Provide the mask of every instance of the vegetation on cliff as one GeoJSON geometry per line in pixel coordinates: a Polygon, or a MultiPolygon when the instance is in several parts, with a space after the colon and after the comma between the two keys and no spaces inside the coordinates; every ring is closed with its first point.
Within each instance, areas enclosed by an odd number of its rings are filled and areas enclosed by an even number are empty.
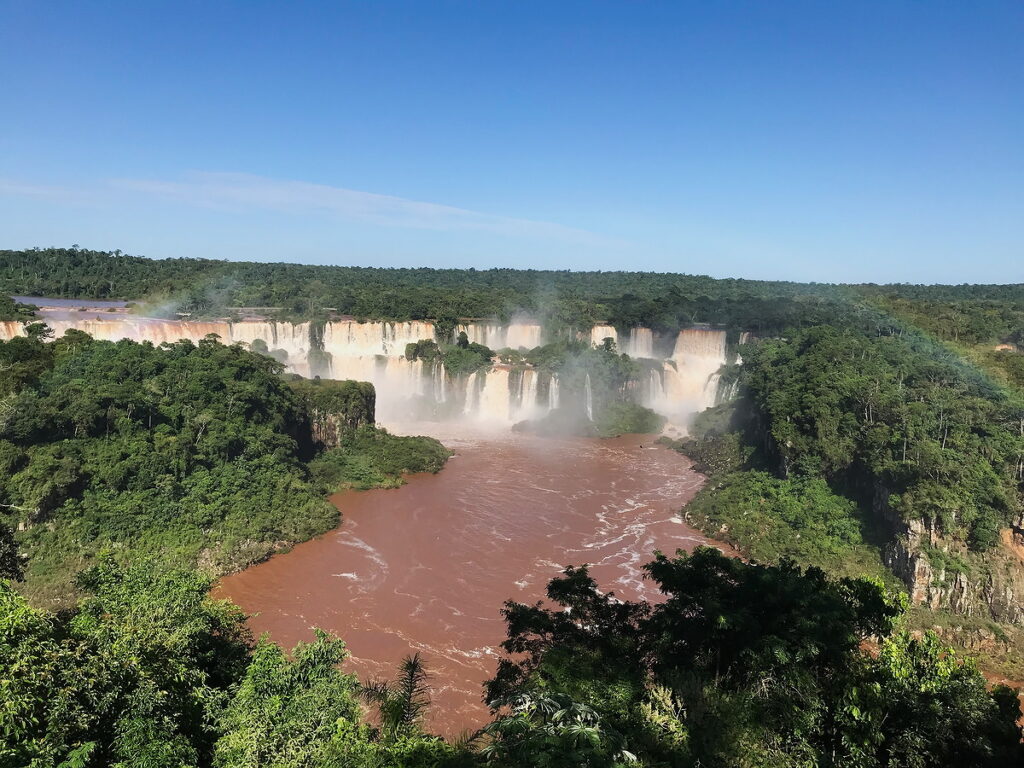
{"type": "Polygon", "coordinates": [[[339,513],[324,497],[340,487],[393,487],[406,471],[437,471],[449,454],[433,439],[395,437],[373,427],[373,390],[369,385],[350,382],[288,382],[276,360],[210,339],[154,346],[148,343],[97,341],[76,330],[47,343],[45,326],[30,326],[30,334],[0,344],[0,523],[23,529],[18,538],[30,557],[25,590],[37,598],[67,599],[73,574],[108,549],[130,558],[148,552],[171,564],[199,564],[212,574],[233,570],[336,526],[339,513]]]}
{"type": "Polygon", "coordinates": [[[719,457],[725,471],[744,465],[755,447],[760,451],[754,460],[784,479],[818,478],[875,514],[877,526],[885,527],[887,514],[905,521],[923,520],[939,536],[981,552],[996,545],[999,531],[1020,517],[1024,434],[1020,431],[1024,402],[955,356],[914,335],[875,336],[825,325],[798,332],[785,339],[767,339],[743,347],[742,398],[731,407],[742,412],[740,423],[702,430],[701,439],[679,446],[701,458],[729,444],[733,461],[719,457]]]}
{"type": "Polygon", "coordinates": [[[490,368],[496,353],[484,345],[469,341],[466,333],[461,331],[455,344],[439,343],[432,339],[426,339],[406,345],[405,358],[411,361],[421,360],[428,364],[441,364],[448,375],[454,377],[461,376],[490,368]]]}
{"type": "MultiPolygon", "coordinates": [[[[948,637],[983,654],[1009,675],[1020,669],[1021,630],[992,622],[1021,623],[1024,573],[1013,543],[1021,532],[1024,501],[1024,401],[1009,372],[1003,383],[963,357],[951,341],[949,346],[916,332],[871,333],[847,327],[823,326],[791,332],[786,337],[760,340],[743,347],[738,400],[700,415],[692,438],[676,443],[711,480],[683,512],[690,521],[759,561],[776,562],[784,556],[840,574],[888,576],[885,566],[904,584],[912,599],[935,612],[915,610],[918,626],[939,626],[948,637]]],[[[1012,351],[994,352],[1006,356],[1012,373],[1021,355],[1012,351]]],[[[1009,326],[1001,321],[994,332],[1005,333],[1009,326]]]]}
{"type": "Polygon", "coordinates": [[[1024,435],[1019,431],[1024,404],[1008,396],[974,369],[911,337],[872,337],[831,328],[810,329],[787,340],[770,340],[751,346],[744,357],[748,392],[763,419],[770,453],[778,459],[781,473],[819,474],[852,493],[869,498],[888,496],[887,506],[906,520],[926,519],[945,536],[968,542],[973,549],[984,550],[995,545],[999,530],[1021,512],[1021,460],[1024,455],[1024,435]]]}
{"type": "Polygon", "coordinates": [[[318,448],[335,448],[341,445],[349,433],[362,427],[374,425],[376,401],[374,386],[370,383],[347,380],[304,379],[293,375],[290,381],[292,391],[298,396],[303,411],[309,421],[309,435],[318,448]]]}

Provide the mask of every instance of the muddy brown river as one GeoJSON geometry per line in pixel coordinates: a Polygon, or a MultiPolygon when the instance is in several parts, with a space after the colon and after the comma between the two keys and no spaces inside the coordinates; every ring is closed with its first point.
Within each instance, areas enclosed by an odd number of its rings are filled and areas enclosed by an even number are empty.
{"type": "Polygon", "coordinates": [[[340,493],[331,498],[344,515],[340,528],[222,581],[217,595],[230,598],[251,614],[250,627],[288,647],[312,637],[312,627],[324,628],[345,639],[352,654],[345,667],[362,679],[391,676],[403,655],[420,650],[432,675],[432,707],[427,724],[433,731],[449,735],[481,726],[487,719],[482,685],[494,672],[505,630],[499,611],[507,598],[530,603],[542,598],[546,583],[567,565],[589,563],[601,587],[626,598],[656,597],[656,589],[642,579],[641,565],[657,550],[690,549],[708,540],[682,522],[676,513],[704,482],[683,456],[653,444],[652,438],[628,437],[609,440],[540,438],[514,434],[468,435],[438,435],[456,454],[439,474],[414,476],[400,489],[340,493]]]}

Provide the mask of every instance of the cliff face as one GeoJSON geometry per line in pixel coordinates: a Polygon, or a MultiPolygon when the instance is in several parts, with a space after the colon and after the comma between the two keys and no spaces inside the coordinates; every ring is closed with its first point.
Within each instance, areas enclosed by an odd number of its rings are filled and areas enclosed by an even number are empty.
{"type": "Polygon", "coordinates": [[[316,380],[302,380],[291,383],[302,402],[308,422],[309,432],[308,438],[316,447],[330,449],[340,445],[345,434],[365,425],[372,426],[375,422],[375,391],[373,385],[368,382],[316,380]]]}
{"type": "Polygon", "coordinates": [[[963,544],[942,537],[937,527],[926,520],[903,520],[890,509],[886,489],[876,491],[875,511],[889,522],[894,536],[882,551],[885,563],[907,586],[912,602],[926,605],[932,608],[966,616],[976,616],[1010,624],[1024,624],[1024,530],[1019,519],[1013,527],[1002,530],[998,545],[983,554],[972,552],[963,544]]]}

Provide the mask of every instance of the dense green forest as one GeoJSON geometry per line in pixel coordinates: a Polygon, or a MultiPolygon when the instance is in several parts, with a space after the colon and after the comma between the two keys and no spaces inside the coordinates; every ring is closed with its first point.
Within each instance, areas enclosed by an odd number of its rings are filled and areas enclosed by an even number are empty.
{"type": "Polygon", "coordinates": [[[148,300],[151,309],[174,309],[196,315],[229,313],[232,308],[268,308],[289,317],[318,317],[329,311],[369,319],[401,320],[432,319],[453,322],[458,318],[509,318],[523,312],[561,326],[587,327],[601,321],[623,328],[642,326],[669,332],[698,323],[712,323],[764,333],[820,324],[881,328],[898,318],[943,338],[989,340],[1021,332],[1024,309],[1024,284],[936,286],[908,285],[841,285],[713,278],[699,275],[619,271],[589,272],[494,269],[406,269],[304,265],[182,258],[158,260],[75,247],[0,251],[0,294],[95,299],[148,300]]]}
{"type": "MultiPolygon", "coordinates": [[[[505,320],[524,312],[554,327],[589,327],[599,321],[625,328],[641,325],[660,331],[672,331],[698,323],[713,323],[767,333],[844,318],[850,323],[871,324],[876,320],[851,287],[712,278],[704,276],[659,273],[511,270],[399,269],[323,266],[188,259],[156,260],[71,247],[0,252],[0,293],[48,297],[147,300],[147,312],[176,310],[197,316],[230,314],[232,308],[272,308],[278,316],[313,318],[332,312],[369,319],[398,320],[432,319],[453,325],[457,318],[495,318],[505,320]]],[[[1024,287],[1012,294],[1019,300],[1024,287]]]]}
{"type": "MultiPolygon", "coordinates": [[[[941,613],[917,612],[920,625],[933,626],[949,611],[967,618],[948,620],[959,641],[974,645],[982,634],[991,638],[981,650],[1004,675],[1023,672],[1021,620],[1021,564],[1011,542],[1021,534],[1024,515],[1024,391],[1012,376],[1002,378],[964,358],[957,344],[907,330],[884,336],[831,325],[798,330],[783,338],[759,339],[740,347],[739,397],[698,416],[691,438],[673,444],[711,478],[683,514],[706,533],[727,541],[760,562],[778,562],[784,556],[840,574],[876,576],[894,584],[897,577],[916,599],[941,613]]],[[[1020,352],[991,352],[1019,364],[1020,352]]]]}
{"type": "Polygon", "coordinates": [[[1021,513],[1020,485],[1024,480],[1024,399],[996,387],[978,372],[912,337],[872,337],[833,328],[810,329],[785,340],[767,340],[750,347],[744,357],[744,383],[764,421],[771,448],[783,474],[821,475],[853,495],[887,496],[887,505],[905,519],[932,520],[942,534],[968,541],[973,549],[985,551],[996,543],[998,532],[1021,513]]]}
{"type": "Polygon", "coordinates": [[[75,330],[49,343],[46,325],[34,324],[27,335],[0,344],[0,524],[16,528],[29,560],[27,574],[29,595],[66,598],[73,575],[106,549],[135,557],[148,552],[172,564],[199,564],[211,574],[234,570],[336,526],[339,514],[324,496],[341,487],[385,487],[397,485],[405,472],[438,471],[449,454],[435,439],[395,437],[373,426],[374,398],[373,386],[351,382],[289,382],[277,360],[208,338],[197,345],[187,341],[155,347],[148,343],[97,341],[75,330]]]}

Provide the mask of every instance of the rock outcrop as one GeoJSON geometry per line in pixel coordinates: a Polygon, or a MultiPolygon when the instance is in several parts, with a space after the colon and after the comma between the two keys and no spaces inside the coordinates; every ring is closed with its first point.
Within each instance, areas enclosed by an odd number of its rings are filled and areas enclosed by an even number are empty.
{"type": "Polygon", "coordinates": [[[903,520],[888,506],[888,494],[885,489],[876,490],[875,511],[887,520],[894,535],[882,551],[885,564],[906,584],[912,602],[926,605],[932,608],[966,616],[975,616],[1012,624],[1024,624],[1024,529],[1016,521],[1013,527],[1002,530],[998,545],[983,554],[972,552],[963,543],[943,537],[935,524],[926,520],[903,520]]]}
{"type": "Polygon", "coordinates": [[[293,388],[300,397],[308,424],[308,436],[299,436],[306,437],[319,448],[335,448],[341,444],[345,434],[365,425],[372,426],[375,422],[375,390],[373,385],[367,382],[322,380],[299,380],[292,383],[293,388]]]}

